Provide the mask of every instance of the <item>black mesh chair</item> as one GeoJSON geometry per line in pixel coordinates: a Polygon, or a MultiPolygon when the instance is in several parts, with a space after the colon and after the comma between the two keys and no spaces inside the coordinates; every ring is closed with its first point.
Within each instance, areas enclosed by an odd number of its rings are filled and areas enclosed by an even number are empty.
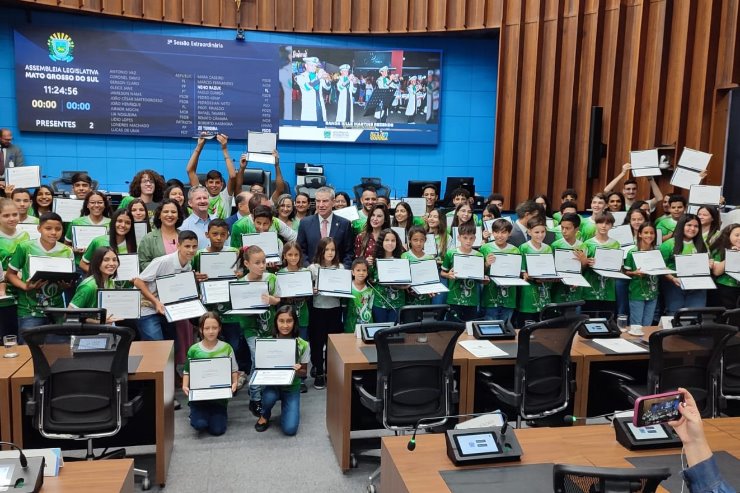
{"type": "MultiPolygon", "coordinates": [[[[729,400],[740,400],[740,334],[733,336],[727,343],[723,355],[721,379],[721,385],[722,401],[729,400]]],[[[722,323],[735,327],[740,326],[740,308],[735,308],[724,312],[722,316],[722,323]]]]}
{"type": "MultiPolygon", "coordinates": [[[[33,426],[44,438],[82,440],[87,441],[87,460],[118,458],[124,457],[126,452],[122,448],[95,457],[93,449],[93,439],[113,436],[119,433],[129,419],[142,407],[142,396],[128,399],[128,355],[135,331],[129,328],[85,323],[59,325],[47,325],[31,328],[21,329],[20,334],[28,345],[34,365],[34,382],[33,397],[26,402],[25,414],[33,417],[33,426]],[[83,355],[72,353],[72,338],[101,335],[111,337],[115,343],[115,350],[83,355]]],[[[147,471],[135,469],[135,475],[144,477],[142,488],[149,489],[150,483],[147,471]]]]}
{"type": "Polygon", "coordinates": [[[603,468],[557,464],[553,468],[553,492],[558,493],[651,493],[655,492],[660,483],[671,475],[670,470],[666,468],[603,468]]]}
{"type": "MultiPolygon", "coordinates": [[[[362,378],[355,379],[355,387],[359,395],[362,405],[374,413],[378,422],[386,429],[394,431],[397,435],[414,429],[421,418],[431,418],[419,425],[419,429],[441,426],[448,420],[444,417],[453,413],[453,405],[458,399],[453,376],[453,355],[456,343],[465,328],[463,323],[441,321],[434,324],[424,323],[411,323],[380,330],[374,336],[377,353],[377,375],[375,392],[371,393],[362,384],[362,378]],[[399,334],[404,335],[404,343],[388,343],[388,337],[399,334]]],[[[379,467],[369,478],[368,491],[374,491],[373,483],[380,473],[379,467]]]]}
{"type": "Polygon", "coordinates": [[[355,198],[355,204],[361,204],[361,196],[367,187],[372,187],[376,190],[378,197],[385,197],[390,198],[390,187],[381,183],[381,178],[371,177],[361,177],[361,183],[353,187],[353,191],[355,198]]]}
{"type": "Polygon", "coordinates": [[[479,370],[479,378],[503,404],[513,407],[517,410],[517,427],[520,427],[522,418],[526,420],[542,419],[567,409],[572,395],[575,389],[575,377],[571,370],[571,346],[579,324],[588,317],[572,314],[542,321],[519,329],[513,389],[505,388],[494,380],[493,373],[486,370],[479,370]]]}
{"type": "Polygon", "coordinates": [[[697,307],[693,308],[681,308],[675,313],[671,323],[672,327],[677,327],[691,325],[701,325],[710,322],[715,322],[724,323],[724,315],[726,311],[724,307],[697,307]]]}
{"type": "Polygon", "coordinates": [[[692,325],[656,331],[649,336],[649,360],[646,382],[637,382],[632,376],[611,370],[601,370],[606,374],[616,378],[619,389],[625,394],[632,405],[638,397],[674,390],[679,387],[686,388],[692,394],[703,417],[717,417],[721,409],[719,388],[720,380],[721,358],[727,342],[738,332],[738,328],[713,322],[706,322],[700,325],[692,325]]]}
{"type": "MultiPolygon", "coordinates": [[[[78,173],[87,173],[87,171],[81,170],[68,170],[63,172],[62,170],[60,178],[54,180],[50,183],[50,187],[54,195],[65,196],[67,197],[71,195],[72,191],[72,177],[78,173]]],[[[97,190],[99,184],[97,180],[92,180],[91,190],[97,190]]]]}
{"type": "Polygon", "coordinates": [[[406,324],[418,322],[435,323],[446,319],[450,310],[450,306],[446,304],[437,304],[433,305],[407,305],[400,308],[398,315],[399,324],[406,324]]]}

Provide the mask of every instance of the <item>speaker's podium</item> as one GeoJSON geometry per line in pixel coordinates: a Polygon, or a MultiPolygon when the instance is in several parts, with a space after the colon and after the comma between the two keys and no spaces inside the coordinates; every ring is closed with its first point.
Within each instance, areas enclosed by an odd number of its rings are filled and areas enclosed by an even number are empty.
{"type": "Polygon", "coordinates": [[[390,108],[395,95],[396,88],[388,88],[386,89],[376,89],[372,92],[372,96],[366,105],[364,116],[368,116],[373,115],[377,110],[381,115],[380,121],[384,123],[387,119],[387,112],[390,108]]]}

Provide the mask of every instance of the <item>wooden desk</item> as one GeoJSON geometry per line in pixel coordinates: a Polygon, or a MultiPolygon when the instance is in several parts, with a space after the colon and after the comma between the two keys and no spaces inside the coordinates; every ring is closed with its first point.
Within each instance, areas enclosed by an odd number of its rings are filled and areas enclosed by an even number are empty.
{"type": "MultiPolygon", "coordinates": [[[[373,345],[367,345],[353,334],[330,334],[327,346],[327,378],[326,423],[330,440],[342,472],[346,472],[350,467],[351,404],[353,391],[352,373],[358,371],[376,369],[376,364],[368,361],[365,355],[361,350],[362,347],[373,347],[373,345]]],[[[459,413],[467,413],[472,411],[467,408],[468,400],[467,393],[469,376],[467,362],[472,355],[458,345],[455,350],[453,357],[453,365],[459,368],[460,387],[459,392],[459,413]]],[[[464,333],[460,340],[467,337],[464,333]]]]}
{"type": "Polygon", "coordinates": [[[18,353],[18,357],[14,358],[5,358],[1,356],[5,353],[0,354],[0,440],[5,441],[12,441],[12,421],[11,404],[10,379],[21,367],[27,363],[30,358],[30,351],[27,346],[20,345],[15,348],[14,352],[18,353]]]}
{"type": "MultiPolygon", "coordinates": [[[[606,467],[632,467],[625,457],[674,454],[680,453],[680,449],[665,449],[649,451],[629,451],[616,442],[613,428],[609,425],[590,425],[577,427],[557,428],[535,428],[514,430],[524,452],[521,463],[502,463],[500,466],[523,464],[560,463],[606,467]]],[[[416,436],[416,449],[412,452],[407,450],[408,436],[382,437],[381,454],[381,491],[391,491],[395,493],[430,492],[450,492],[439,471],[488,467],[496,467],[496,465],[469,466],[457,469],[447,457],[444,434],[430,434],[416,436]]],[[[740,418],[725,418],[717,420],[708,420],[705,429],[712,450],[724,450],[740,458],[740,418]]]]}
{"type": "MultiPolygon", "coordinates": [[[[166,483],[167,473],[174,443],[174,346],[172,341],[138,341],[131,344],[130,355],[143,355],[135,373],[129,375],[129,382],[143,382],[153,384],[155,400],[155,436],[153,440],[156,445],[156,483],[162,486],[166,483]]],[[[22,390],[24,386],[34,386],[33,360],[29,360],[11,377],[12,413],[14,417],[24,417],[23,408],[22,390]]],[[[24,442],[23,429],[24,419],[14,419],[12,435],[14,443],[22,447],[24,442]]],[[[114,439],[118,447],[133,443],[127,440],[125,427],[114,439]]]]}
{"type": "Polygon", "coordinates": [[[44,477],[44,484],[40,491],[42,493],[53,493],[91,491],[98,493],[134,493],[134,461],[130,459],[117,459],[113,460],[66,462],[57,477],[44,477]]]}

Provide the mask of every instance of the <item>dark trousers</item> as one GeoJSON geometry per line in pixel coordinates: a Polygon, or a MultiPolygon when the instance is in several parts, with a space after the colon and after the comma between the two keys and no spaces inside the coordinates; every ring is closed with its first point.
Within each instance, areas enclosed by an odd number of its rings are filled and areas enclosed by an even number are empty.
{"type": "Polygon", "coordinates": [[[6,335],[18,335],[18,318],[16,305],[9,305],[11,306],[0,307],[0,338],[6,335]]]}
{"type": "Polygon", "coordinates": [[[317,375],[325,375],[325,367],[324,348],[327,343],[328,338],[328,334],[343,332],[342,321],[342,307],[330,308],[316,308],[311,305],[309,316],[309,341],[311,356],[311,362],[316,371],[317,375]]]}

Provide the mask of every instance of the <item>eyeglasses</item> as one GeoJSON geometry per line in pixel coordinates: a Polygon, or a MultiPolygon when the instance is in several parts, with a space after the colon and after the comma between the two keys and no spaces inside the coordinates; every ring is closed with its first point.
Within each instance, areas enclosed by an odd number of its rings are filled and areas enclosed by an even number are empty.
{"type": "Polygon", "coordinates": [[[154,182],[153,180],[146,179],[141,181],[141,184],[146,184],[150,185],[155,183],[154,182]]]}

